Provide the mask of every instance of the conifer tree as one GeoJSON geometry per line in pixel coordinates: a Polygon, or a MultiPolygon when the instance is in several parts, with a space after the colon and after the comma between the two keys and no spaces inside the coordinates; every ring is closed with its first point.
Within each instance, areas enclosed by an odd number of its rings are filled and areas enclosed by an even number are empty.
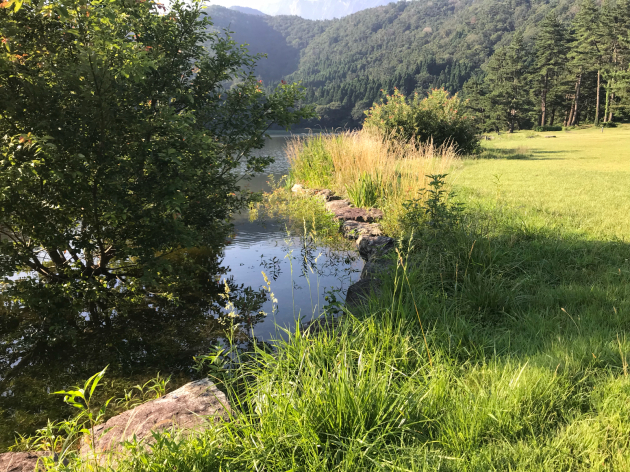
{"type": "Polygon", "coordinates": [[[630,50],[629,38],[630,32],[630,2],[623,0],[614,5],[610,0],[605,0],[601,9],[600,34],[602,42],[602,55],[604,64],[603,73],[607,79],[606,90],[604,121],[612,121],[612,109],[611,105],[615,97],[615,83],[621,79],[627,69],[630,50]]]}
{"type": "MultiPolygon", "coordinates": [[[[619,48],[618,55],[618,62],[616,70],[613,75],[614,82],[611,87],[614,91],[616,97],[623,101],[619,106],[624,106],[630,111],[630,0],[619,0],[617,4],[617,10],[618,26],[617,31],[619,48]]],[[[607,115],[608,119],[612,122],[612,108],[607,115]]]]}
{"type": "Polygon", "coordinates": [[[573,104],[567,120],[567,125],[572,126],[576,124],[579,120],[581,87],[584,74],[594,70],[594,65],[599,64],[600,59],[599,44],[600,40],[599,13],[593,0],[583,0],[580,6],[580,9],[573,22],[575,41],[572,45],[569,56],[571,60],[571,66],[575,75],[575,92],[573,104]]]}
{"type": "Polygon", "coordinates": [[[507,128],[508,132],[513,132],[517,126],[521,126],[530,107],[530,103],[527,91],[525,58],[522,32],[516,32],[510,46],[497,50],[488,63],[485,85],[488,92],[486,96],[486,107],[489,117],[488,124],[498,131],[498,130],[507,128]]]}
{"type": "Polygon", "coordinates": [[[567,45],[567,41],[565,29],[556,16],[552,11],[543,21],[540,26],[540,31],[536,39],[535,46],[534,79],[536,91],[540,98],[540,125],[544,126],[548,117],[548,98],[550,89],[558,84],[561,75],[566,63],[567,45]]]}

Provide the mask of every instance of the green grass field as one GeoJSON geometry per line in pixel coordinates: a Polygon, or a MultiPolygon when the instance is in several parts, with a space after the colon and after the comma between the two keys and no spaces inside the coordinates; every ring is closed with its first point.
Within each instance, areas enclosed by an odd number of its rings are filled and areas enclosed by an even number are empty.
{"type": "Polygon", "coordinates": [[[557,138],[527,137],[533,133],[519,133],[487,142],[481,159],[462,161],[450,176],[465,210],[458,222],[440,227],[412,217],[404,224],[407,234],[401,241],[399,268],[385,283],[384,291],[362,309],[348,315],[335,332],[311,336],[297,333],[280,342],[274,355],[262,349],[246,356],[240,367],[217,374],[235,407],[234,420],[216,425],[194,439],[161,434],[151,455],[138,449],[117,469],[140,471],[426,471],[630,471],[630,247],[628,240],[630,219],[630,126],[603,131],[590,129],[556,133],[557,138]]]}
{"type": "Polygon", "coordinates": [[[540,133],[527,131],[510,134],[493,135],[494,141],[483,141],[485,159],[466,161],[461,170],[454,175],[453,184],[473,190],[476,195],[487,198],[496,198],[498,194],[505,205],[525,211],[528,215],[537,214],[539,224],[562,225],[567,232],[579,232],[589,239],[609,239],[615,237],[627,241],[630,237],[630,125],[623,125],[618,128],[607,129],[591,128],[580,130],[540,133]]]}

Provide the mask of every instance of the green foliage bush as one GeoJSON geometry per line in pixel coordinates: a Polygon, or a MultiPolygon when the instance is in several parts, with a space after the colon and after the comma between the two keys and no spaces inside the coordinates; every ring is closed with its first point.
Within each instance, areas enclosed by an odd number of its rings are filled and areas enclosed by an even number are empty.
{"type": "Polygon", "coordinates": [[[468,154],[476,152],[479,146],[477,131],[472,120],[459,112],[464,110],[464,103],[457,95],[451,96],[445,89],[433,89],[427,98],[423,98],[417,93],[408,99],[396,88],[394,94],[385,96],[381,103],[375,104],[366,112],[365,127],[377,129],[384,135],[398,139],[409,140],[414,139],[419,142],[432,141],[435,146],[445,146],[454,145],[460,153],[468,154]]]}
{"type": "Polygon", "coordinates": [[[230,228],[229,215],[247,206],[252,199],[251,192],[241,192],[239,178],[233,171],[242,165],[245,180],[263,171],[272,159],[254,156],[253,150],[264,147],[264,132],[274,123],[286,128],[312,114],[309,107],[297,106],[304,93],[297,84],[280,84],[273,92],[265,93],[252,71],[257,59],[235,45],[231,38],[207,31],[210,23],[197,4],[172,3],[167,16],[155,2],[111,2],[107,4],[68,0],[63,7],[53,3],[43,8],[25,2],[21,9],[0,9],[0,36],[7,39],[6,49],[12,53],[0,55],[0,217],[0,278],[24,270],[30,276],[9,282],[5,288],[19,306],[58,319],[60,310],[51,307],[58,302],[70,317],[89,311],[91,320],[102,320],[129,303],[145,307],[149,296],[173,301],[183,294],[184,280],[198,269],[206,274],[208,257],[193,265],[190,249],[221,247],[230,228]],[[239,84],[229,89],[225,85],[236,78],[239,84]],[[73,38],[75,49],[68,49],[68,36],[73,38]]]}
{"type": "Polygon", "coordinates": [[[446,185],[445,179],[448,174],[434,174],[426,176],[430,179],[429,188],[421,190],[418,197],[404,203],[405,212],[401,222],[405,233],[412,235],[419,235],[423,240],[436,244],[448,243],[448,237],[460,223],[463,206],[452,201],[455,196],[454,192],[449,192],[445,189],[446,185]]]}
{"type": "Polygon", "coordinates": [[[558,131],[562,131],[563,127],[559,125],[548,125],[544,126],[536,126],[533,130],[537,132],[558,131]]]}

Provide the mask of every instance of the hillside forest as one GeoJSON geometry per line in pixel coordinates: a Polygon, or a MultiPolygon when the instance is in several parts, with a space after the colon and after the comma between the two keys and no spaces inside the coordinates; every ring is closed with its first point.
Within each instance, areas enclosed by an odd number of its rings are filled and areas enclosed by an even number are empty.
{"type": "Polygon", "coordinates": [[[294,16],[255,16],[216,6],[207,9],[216,30],[230,30],[236,43],[246,44],[252,54],[267,54],[259,63],[256,73],[270,89],[281,81],[299,81],[306,89],[305,102],[316,105],[317,117],[301,125],[327,128],[360,126],[371,105],[396,89],[407,95],[417,92],[426,95],[431,89],[442,88],[468,99],[469,113],[477,115],[481,127],[486,131],[509,130],[542,126],[606,123],[627,117],[629,112],[628,73],[630,58],[630,4],[628,0],[581,1],[480,0],[416,0],[408,2],[403,1],[361,11],[341,19],[314,21],[294,16]]]}

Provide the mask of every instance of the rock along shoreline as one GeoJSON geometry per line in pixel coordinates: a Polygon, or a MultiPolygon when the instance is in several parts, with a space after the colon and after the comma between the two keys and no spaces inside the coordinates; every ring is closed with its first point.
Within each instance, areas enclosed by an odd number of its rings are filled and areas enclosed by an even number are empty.
{"type": "Polygon", "coordinates": [[[360,307],[368,299],[371,294],[379,294],[382,283],[380,276],[396,265],[395,261],[390,254],[395,250],[396,242],[394,238],[384,235],[379,221],[383,218],[384,214],[382,210],[374,208],[364,209],[354,207],[349,200],[341,198],[328,189],[318,190],[308,189],[299,184],[295,184],[290,191],[297,195],[309,196],[323,200],[327,211],[333,214],[333,218],[340,223],[340,231],[345,238],[354,241],[361,257],[365,262],[359,281],[349,287],[346,296],[346,307],[350,309],[360,307]]]}

